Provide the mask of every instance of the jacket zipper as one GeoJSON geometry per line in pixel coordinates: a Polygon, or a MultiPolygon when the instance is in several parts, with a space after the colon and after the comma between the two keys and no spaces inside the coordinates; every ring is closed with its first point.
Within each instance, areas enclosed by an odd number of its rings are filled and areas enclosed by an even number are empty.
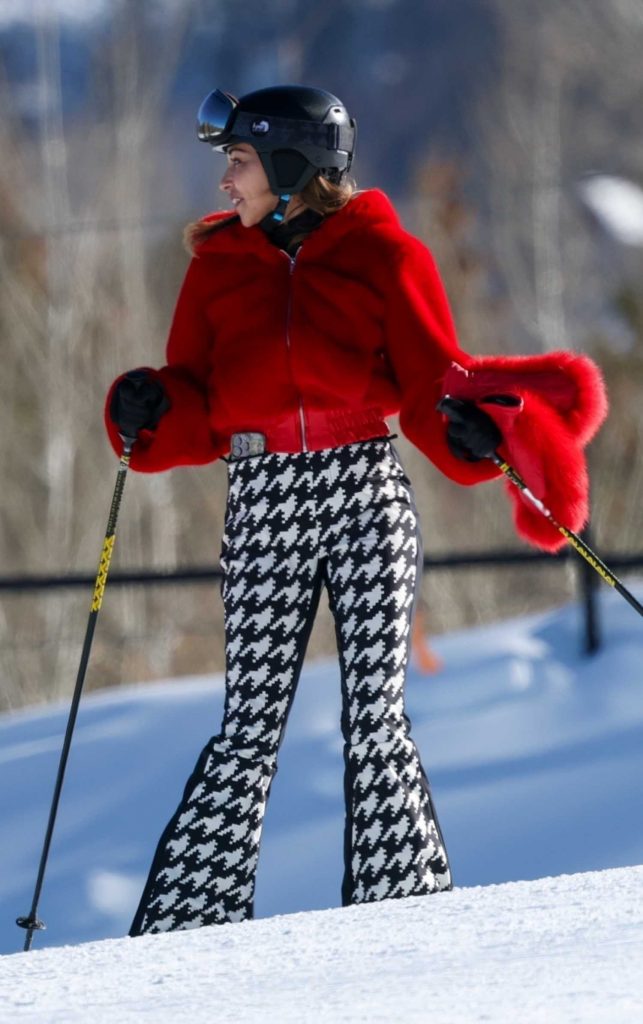
{"type": "MultiPolygon", "coordinates": [[[[291,257],[288,253],[285,253],[289,261],[289,287],[287,311],[286,324],[286,345],[290,356],[291,351],[290,332],[289,334],[292,298],[292,286],[290,280],[292,277],[295,267],[297,255],[291,257]]],[[[307,444],[304,413],[303,400],[299,395],[299,417],[301,437],[302,451],[308,451],[307,444]]]]}

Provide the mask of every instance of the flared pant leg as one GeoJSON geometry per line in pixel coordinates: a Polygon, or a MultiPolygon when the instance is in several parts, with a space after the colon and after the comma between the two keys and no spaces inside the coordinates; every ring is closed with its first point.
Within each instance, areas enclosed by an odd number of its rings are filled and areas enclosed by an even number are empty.
{"type": "MultiPolygon", "coordinates": [[[[366,468],[355,500],[364,510],[348,518],[326,522],[328,537],[327,585],[335,620],[342,675],[346,815],[345,838],[345,872],[341,896],[345,905],[452,889],[451,872],[428,781],[416,746],[409,734],[410,724],[404,709],[404,687],[410,648],[410,633],[422,552],[417,516],[411,487],[394,448],[386,444],[380,458],[366,468]]],[[[317,509],[324,525],[324,504],[317,509]]]]}
{"type": "Polygon", "coordinates": [[[265,459],[247,459],[230,465],[229,491],[221,559],[224,575],[222,590],[226,639],[226,692],[222,731],[207,743],[185,788],[183,799],[160,839],[130,935],[193,928],[209,924],[240,921],[252,917],[255,880],[264,815],[279,748],[318,604],[322,578],[318,556],[318,535],[311,496],[313,477],[303,461],[272,455],[265,459]]]}

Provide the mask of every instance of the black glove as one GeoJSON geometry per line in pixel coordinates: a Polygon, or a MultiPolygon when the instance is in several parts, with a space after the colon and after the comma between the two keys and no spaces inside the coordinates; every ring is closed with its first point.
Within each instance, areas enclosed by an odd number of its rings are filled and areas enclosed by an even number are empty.
{"type": "MultiPolygon", "coordinates": [[[[437,409],[449,418],[446,433],[448,447],[454,456],[465,461],[476,462],[493,455],[502,440],[502,435],[494,420],[473,402],[445,396],[438,404],[437,409]]],[[[513,396],[489,396],[484,400],[509,405],[516,404],[513,396]]]]}
{"type": "Polygon", "coordinates": [[[123,436],[135,439],[141,429],[155,429],[161,417],[169,408],[170,404],[162,384],[157,378],[151,376],[146,369],[129,371],[116,385],[110,404],[110,418],[123,436]]]}

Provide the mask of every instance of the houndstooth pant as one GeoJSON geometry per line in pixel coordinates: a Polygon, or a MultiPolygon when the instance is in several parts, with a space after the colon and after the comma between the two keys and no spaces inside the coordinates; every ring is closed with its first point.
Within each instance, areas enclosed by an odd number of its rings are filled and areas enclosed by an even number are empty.
{"type": "Polygon", "coordinates": [[[297,454],[264,454],[229,463],[229,490],[221,557],[227,664],[225,706],[221,732],[207,743],[186,786],[182,802],[161,837],[130,935],[242,920],[252,917],[254,885],[264,813],[282,736],[298,679],[323,583],[335,621],[341,668],[346,799],[344,905],[451,889],[450,868],[428,785],[404,710],[403,692],[421,547],[411,486],[389,439],[376,439],[331,449],[297,454]]]}

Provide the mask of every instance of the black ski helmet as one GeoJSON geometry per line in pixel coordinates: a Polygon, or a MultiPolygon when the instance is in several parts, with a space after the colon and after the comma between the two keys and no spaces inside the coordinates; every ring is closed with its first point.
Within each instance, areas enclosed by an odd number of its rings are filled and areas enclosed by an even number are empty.
{"type": "Polygon", "coordinates": [[[356,124],[338,98],[325,90],[297,85],[283,85],[256,90],[238,99],[217,89],[205,98],[199,109],[197,123],[197,137],[219,151],[224,151],[236,142],[247,142],[255,148],[265,170],[271,191],[281,198],[301,191],[318,172],[337,185],[350,170],[355,144],[356,124]]]}

